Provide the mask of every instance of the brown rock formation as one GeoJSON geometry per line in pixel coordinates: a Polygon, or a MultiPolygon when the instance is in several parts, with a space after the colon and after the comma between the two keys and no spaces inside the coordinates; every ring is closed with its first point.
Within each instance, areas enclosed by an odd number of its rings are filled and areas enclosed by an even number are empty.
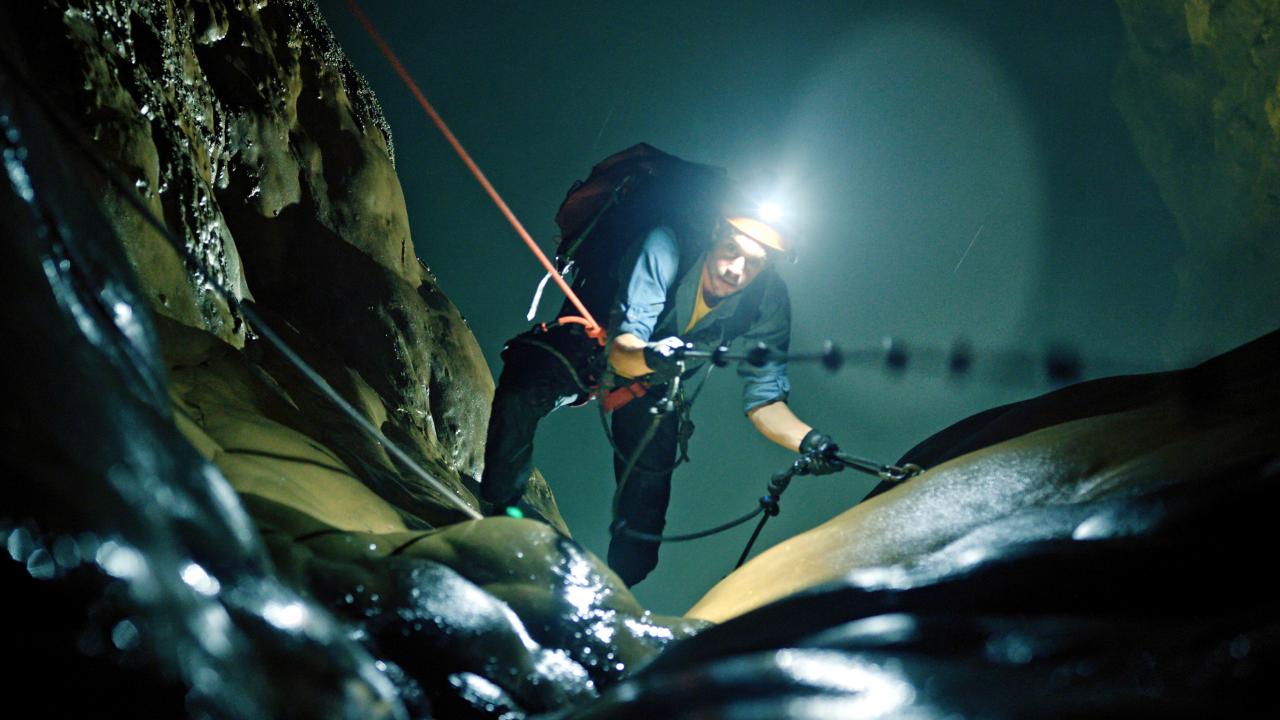
{"type": "Polygon", "coordinates": [[[719,623],[801,591],[844,578],[892,585],[904,572],[941,565],[952,569],[980,561],[1004,537],[1025,541],[1057,537],[1069,538],[1079,525],[1010,519],[1040,511],[1066,511],[1105,499],[1138,495],[1175,484],[1192,488],[1241,458],[1265,456],[1280,445],[1280,374],[1270,360],[1280,346],[1278,332],[1191,369],[1148,375],[1115,377],[1083,383],[959,422],[951,438],[996,438],[1000,433],[1013,436],[939,462],[922,459],[926,472],[764,552],[719,582],[686,615],[719,623]]]}
{"type": "MultiPolygon", "coordinates": [[[[212,2],[100,2],[18,3],[4,8],[5,21],[26,29],[18,54],[26,69],[138,189],[154,213],[205,262],[215,280],[256,305],[332,385],[469,505],[479,505],[465,483],[478,476],[493,382],[470,329],[414,253],[388,127],[370,91],[342,53],[310,1],[212,2]]],[[[446,499],[396,466],[381,447],[364,437],[260,342],[201,276],[100,177],[88,170],[82,174],[120,236],[153,309],[165,317],[164,348],[174,372],[173,396],[197,430],[261,445],[232,461],[226,447],[207,448],[234,485],[262,493],[262,476],[305,486],[297,455],[321,454],[395,506],[409,525],[448,523],[462,516],[446,499]],[[239,360],[228,362],[223,342],[241,350],[239,360]]],[[[560,522],[546,487],[536,482],[531,502],[560,522]]]]}
{"type": "Polygon", "coordinates": [[[1160,191],[1180,228],[1185,250],[1179,268],[1181,291],[1170,322],[1172,349],[1179,355],[1224,350],[1274,328],[1280,309],[1280,203],[1280,38],[1280,4],[1187,0],[1183,2],[1118,1],[1127,36],[1127,51],[1115,77],[1113,96],[1131,130],[1139,154],[1155,176],[1160,191]]]}

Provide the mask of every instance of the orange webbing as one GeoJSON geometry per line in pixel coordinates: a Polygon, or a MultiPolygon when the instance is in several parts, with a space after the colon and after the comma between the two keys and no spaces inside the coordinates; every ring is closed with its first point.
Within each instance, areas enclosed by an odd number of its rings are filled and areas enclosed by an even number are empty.
{"type": "Polygon", "coordinates": [[[556,319],[559,324],[579,324],[584,326],[587,330],[588,337],[597,337],[592,333],[594,320],[589,318],[584,318],[572,316],[563,316],[556,319]]]}
{"type": "Polygon", "coordinates": [[[596,321],[538,246],[513,212],[507,205],[439,115],[393,52],[378,33],[355,0],[346,0],[349,8],[424,110],[531,251],[581,314],[582,318],[572,317],[559,318],[561,322],[578,322],[586,327],[587,335],[595,339],[603,345],[605,341],[605,331],[596,321]]]}

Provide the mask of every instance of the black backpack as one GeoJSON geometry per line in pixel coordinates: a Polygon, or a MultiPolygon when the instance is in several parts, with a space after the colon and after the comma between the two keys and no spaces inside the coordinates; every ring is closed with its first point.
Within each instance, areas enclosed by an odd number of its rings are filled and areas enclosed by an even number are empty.
{"type": "MultiPolygon", "coordinates": [[[[647,231],[661,224],[672,228],[681,242],[681,256],[697,257],[705,250],[716,224],[732,198],[732,187],[724,169],[683,160],[642,142],[596,163],[587,179],[572,184],[554,219],[562,232],[556,255],[557,268],[572,275],[572,287],[595,318],[605,324],[621,278],[620,265],[647,231]]],[[[564,311],[577,314],[567,302],[564,311]]]]}

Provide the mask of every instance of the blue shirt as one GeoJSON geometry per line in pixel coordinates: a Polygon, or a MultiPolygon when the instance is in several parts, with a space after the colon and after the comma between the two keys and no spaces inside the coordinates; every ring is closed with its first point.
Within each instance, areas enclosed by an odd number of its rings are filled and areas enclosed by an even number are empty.
{"type": "MultiPolygon", "coordinates": [[[[747,288],[721,299],[689,332],[682,332],[692,316],[706,255],[682,258],[681,246],[671,227],[661,226],[650,230],[628,262],[632,270],[621,290],[611,318],[611,337],[626,332],[646,341],[677,335],[701,348],[713,348],[726,343],[749,347],[761,342],[784,353],[789,350],[790,328],[790,307],[785,285],[772,267],[766,267],[747,288]]],[[[743,395],[744,411],[787,399],[790,388],[785,361],[770,361],[759,367],[743,362],[738,363],[737,374],[744,379],[743,395]]],[[[688,374],[698,371],[696,366],[689,368],[688,374]]]]}

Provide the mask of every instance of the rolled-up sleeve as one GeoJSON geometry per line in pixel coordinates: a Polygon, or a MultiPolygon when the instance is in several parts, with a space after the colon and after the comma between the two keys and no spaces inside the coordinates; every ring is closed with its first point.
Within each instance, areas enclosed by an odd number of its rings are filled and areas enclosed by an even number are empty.
{"type": "MultiPolygon", "coordinates": [[[[789,352],[790,332],[790,307],[788,294],[782,282],[773,282],[763,299],[757,320],[742,338],[745,347],[749,348],[761,343],[782,353],[789,352]]],[[[737,368],[738,375],[744,379],[743,396],[744,412],[775,402],[788,400],[790,384],[785,360],[772,360],[759,367],[741,361],[737,368]]]]}
{"type": "Polygon", "coordinates": [[[615,308],[615,334],[628,333],[648,342],[659,316],[664,308],[669,287],[677,275],[679,264],[679,246],[672,230],[665,227],[658,227],[650,231],[640,245],[638,255],[629,278],[615,308]]]}

